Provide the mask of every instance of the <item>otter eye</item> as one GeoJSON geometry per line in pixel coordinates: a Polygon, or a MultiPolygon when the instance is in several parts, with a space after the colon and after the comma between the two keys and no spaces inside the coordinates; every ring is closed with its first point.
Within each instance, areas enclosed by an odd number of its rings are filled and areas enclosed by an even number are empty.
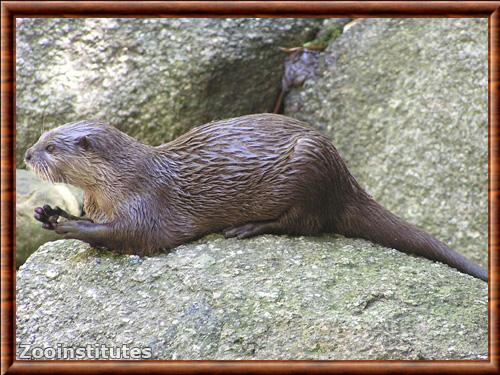
{"type": "Polygon", "coordinates": [[[82,136],[77,140],[77,144],[83,148],[84,150],[88,150],[91,149],[91,145],[90,141],[87,136],[82,136]]]}
{"type": "Polygon", "coordinates": [[[50,153],[54,151],[55,150],[55,146],[52,144],[50,144],[46,146],[45,150],[50,153]]]}

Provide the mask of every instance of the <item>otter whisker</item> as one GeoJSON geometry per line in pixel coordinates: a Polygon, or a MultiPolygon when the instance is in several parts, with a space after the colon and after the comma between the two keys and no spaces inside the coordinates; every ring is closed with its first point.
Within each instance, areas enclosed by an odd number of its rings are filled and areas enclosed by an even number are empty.
{"type": "Polygon", "coordinates": [[[44,163],[43,166],[45,172],[45,176],[46,175],[48,180],[50,181],[48,182],[54,183],[53,179],[50,173],[49,172],[47,164],[44,163]]]}
{"type": "Polygon", "coordinates": [[[47,179],[41,166],[39,165],[41,164],[36,164],[35,166],[35,170],[38,176],[45,180],[47,179]]]}
{"type": "Polygon", "coordinates": [[[48,174],[46,170],[46,167],[43,165],[41,165],[41,169],[43,173],[45,180],[50,182],[50,176],[49,178],[48,174]]]}

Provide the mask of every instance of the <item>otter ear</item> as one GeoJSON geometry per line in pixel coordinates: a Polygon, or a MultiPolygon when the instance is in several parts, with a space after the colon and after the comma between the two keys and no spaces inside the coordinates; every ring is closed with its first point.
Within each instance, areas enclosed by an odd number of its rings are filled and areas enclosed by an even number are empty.
{"type": "Polygon", "coordinates": [[[76,143],[85,150],[89,150],[92,149],[92,146],[90,141],[88,137],[86,136],[81,136],[81,137],[77,139],[76,143]]]}

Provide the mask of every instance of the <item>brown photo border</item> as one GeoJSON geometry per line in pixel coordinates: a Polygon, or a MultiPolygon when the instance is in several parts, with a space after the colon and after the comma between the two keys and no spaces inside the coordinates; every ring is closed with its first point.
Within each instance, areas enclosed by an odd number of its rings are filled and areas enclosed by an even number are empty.
{"type": "Polygon", "coordinates": [[[376,374],[451,373],[470,374],[499,372],[499,294],[498,213],[500,173],[499,148],[500,1],[268,1],[173,1],[169,2],[151,1],[56,1],[52,2],[4,1],[1,6],[1,210],[1,373],[16,374],[89,374],[93,373],[108,374],[123,373],[146,374],[256,373],[289,374],[316,373],[376,374]],[[15,127],[15,18],[20,17],[319,17],[483,17],[489,19],[489,129],[488,186],[489,208],[489,359],[482,361],[126,361],[25,361],[15,360],[15,127]]]}

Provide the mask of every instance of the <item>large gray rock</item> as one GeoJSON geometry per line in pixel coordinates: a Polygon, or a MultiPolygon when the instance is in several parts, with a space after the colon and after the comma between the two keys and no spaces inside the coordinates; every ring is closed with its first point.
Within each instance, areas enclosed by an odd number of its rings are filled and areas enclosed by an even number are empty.
{"type": "Polygon", "coordinates": [[[278,48],[299,45],[312,37],[322,20],[305,19],[39,19],[17,19],[16,40],[16,80],[17,164],[22,166],[22,157],[27,147],[34,143],[42,131],[67,122],[85,119],[98,119],[116,126],[133,136],[154,145],[164,143],[192,127],[212,120],[271,110],[280,88],[283,54],[278,48]]]}
{"type": "Polygon", "coordinates": [[[371,244],[366,241],[331,237],[303,238],[278,237],[268,235],[248,240],[225,239],[214,235],[194,243],[181,246],[169,253],[153,257],[121,256],[92,249],[78,241],[61,241],[45,244],[20,268],[17,277],[17,344],[21,347],[83,347],[96,344],[117,347],[151,348],[152,358],[163,359],[486,359],[488,354],[488,337],[487,284],[443,265],[371,244]]]}
{"type": "Polygon", "coordinates": [[[34,208],[48,204],[52,206],[58,206],[70,213],[74,215],[80,215],[82,210],[83,200],[83,195],[80,190],[69,185],[63,184],[51,184],[40,179],[32,172],[19,169],[16,172],[16,266],[18,267],[25,262],[28,257],[44,243],[61,238],[52,231],[43,230],[40,223],[33,218],[34,208]]]}
{"type": "Polygon", "coordinates": [[[364,187],[384,206],[434,235],[439,239],[483,266],[487,265],[488,213],[487,209],[488,135],[488,19],[364,19],[352,26],[328,47],[321,58],[315,77],[293,91],[287,98],[285,112],[324,130],[331,138],[353,173],[364,187]]]}

